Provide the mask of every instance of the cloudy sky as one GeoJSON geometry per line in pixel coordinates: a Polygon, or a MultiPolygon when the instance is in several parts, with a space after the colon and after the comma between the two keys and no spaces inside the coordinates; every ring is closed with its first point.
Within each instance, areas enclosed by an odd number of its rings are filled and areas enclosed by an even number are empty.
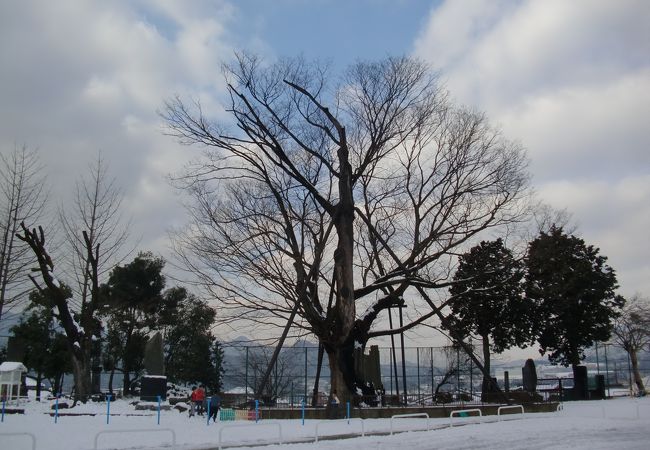
{"type": "Polygon", "coordinates": [[[457,102],[485,111],[507,136],[520,141],[528,149],[534,185],[541,199],[557,208],[567,208],[585,241],[600,247],[618,273],[622,294],[650,294],[650,7],[648,0],[454,0],[442,1],[406,0],[285,0],[195,1],[151,0],[125,1],[48,1],[8,0],[0,1],[0,151],[9,153],[15,144],[38,148],[46,165],[53,198],[59,204],[69,202],[77,178],[101,151],[126,195],[125,212],[133,218],[133,236],[141,236],[140,248],[166,254],[167,229],[185,222],[178,195],[169,187],[165,176],[180,169],[199,151],[181,146],[162,134],[162,125],[157,113],[165,99],[175,94],[195,97],[217,112],[222,88],[219,65],[241,48],[272,58],[300,54],[330,61],[336,69],[356,60],[408,54],[427,60],[440,74],[457,102]]]}

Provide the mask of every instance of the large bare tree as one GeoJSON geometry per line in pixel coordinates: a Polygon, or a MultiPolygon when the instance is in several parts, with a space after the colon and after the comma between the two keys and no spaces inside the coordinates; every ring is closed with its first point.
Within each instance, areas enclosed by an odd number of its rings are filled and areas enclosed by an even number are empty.
{"type": "Polygon", "coordinates": [[[0,322],[7,307],[19,304],[21,299],[26,298],[26,294],[29,289],[25,282],[29,283],[27,276],[27,267],[33,263],[33,256],[26,245],[16,239],[16,234],[20,229],[20,223],[24,221],[33,222],[43,215],[47,198],[45,186],[45,177],[36,151],[25,146],[13,148],[12,153],[0,155],[0,322]]]}
{"type": "MultiPolygon", "coordinates": [[[[101,332],[101,325],[97,316],[100,305],[99,286],[102,278],[119,262],[120,250],[125,244],[129,228],[122,219],[121,202],[122,196],[114,181],[108,179],[107,165],[99,156],[95,164],[90,166],[89,175],[78,183],[74,208],[68,212],[61,209],[60,215],[63,229],[69,245],[67,254],[71,259],[68,263],[68,276],[76,278],[77,284],[71,295],[63,289],[54,273],[54,261],[64,260],[53,256],[46,246],[46,237],[43,228],[29,228],[23,223],[18,238],[29,245],[38,262],[37,270],[41,275],[42,281],[49,290],[58,319],[65,332],[71,355],[75,385],[75,400],[86,401],[91,393],[91,374],[93,353],[97,350],[97,342],[101,332]]],[[[39,290],[45,289],[35,277],[30,277],[39,290]]],[[[57,274],[66,274],[60,268],[63,264],[57,264],[57,274]]]]}
{"type": "Polygon", "coordinates": [[[355,63],[337,79],[323,68],[296,58],[267,65],[252,55],[238,55],[235,63],[224,68],[230,100],[227,110],[231,119],[213,123],[203,112],[199,102],[188,103],[179,98],[168,101],[163,114],[171,133],[185,143],[205,145],[205,157],[176,180],[192,195],[191,224],[175,238],[181,259],[219,302],[223,321],[250,321],[257,326],[295,324],[295,328],[316,335],[328,355],[332,388],[344,402],[365,387],[354,368],[353,351],[374,337],[398,333],[443,315],[444,302],[433,302],[438,289],[449,286],[453,253],[483,231],[521,219],[527,184],[526,161],[521,147],[504,139],[482,114],[452,105],[427,65],[409,58],[389,58],[379,62],[355,63]],[[408,306],[406,321],[401,327],[381,328],[389,309],[408,306]]]}
{"type": "Polygon", "coordinates": [[[75,311],[73,298],[59,281],[54,272],[55,266],[52,258],[46,247],[46,239],[43,227],[28,229],[23,221],[21,225],[21,232],[15,235],[29,246],[37,259],[37,267],[32,270],[40,273],[44,286],[41,285],[35,277],[29,276],[36,287],[41,293],[48,289],[48,298],[52,300],[53,315],[60,323],[65,333],[72,364],[75,389],[75,404],[79,401],[86,402],[91,394],[91,359],[93,347],[99,336],[100,326],[94,315],[99,292],[98,277],[98,263],[100,251],[99,246],[92,247],[88,234],[84,231],[83,236],[87,248],[89,264],[89,274],[91,298],[95,301],[80,311],[75,311]]]}

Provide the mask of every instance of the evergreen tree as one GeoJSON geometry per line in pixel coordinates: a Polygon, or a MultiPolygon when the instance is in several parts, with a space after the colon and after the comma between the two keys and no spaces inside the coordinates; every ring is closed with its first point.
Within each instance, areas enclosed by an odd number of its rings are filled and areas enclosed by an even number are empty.
{"type": "Polygon", "coordinates": [[[164,303],[168,306],[162,313],[166,321],[164,329],[166,374],[173,382],[188,383],[199,382],[204,384],[212,391],[220,390],[222,386],[223,366],[223,352],[220,345],[210,331],[215,319],[216,313],[207,303],[188,293],[185,289],[176,287],[166,291],[164,303]]]}
{"type": "Polygon", "coordinates": [[[129,394],[132,374],[137,377],[143,370],[144,350],[150,331],[156,328],[159,314],[163,306],[162,291],[165,286],[165,279],[161,272],[165,263],[163,259],[152,254],[142,252],[132,262],[123,266],[117,266],[112,270],[108,282],[101,287],[102,305],[100,312],[107,322],[104,364],[111,372],[111,388],[113,374],[117,369],[123,373],[124,392],[129,394]]]}
{"type": "MultiPolygon", "coordinates": [[[[450,289],[451,296],[449,304],[452,310],[452,317],[459,331],[464,335],[476,334],[481,338],[484,364],[487,374],[490,370],[490,352],[499,353],[514,346],[522,346],[532,341],[532,318],[533,310],[529,301],[523,296],[522,281],[524,274],[523,264],[514,258],[510,250],[505,247],[501,238],[494,241],[484,241],[460,257],[458,269],[454,277],[454,283],[450,289]]],[[[484,375],[482,392],[484,396],[490,389],[491,381],[484,375]]]]}
{"type": "MultiPolygon", "coordinates": [[[[60,392],[62,378],[64,373],[71,371],[70,357],[65,336],[57,326],[52,307],[53,302],[50,298],[48,288],[41,291],[32,291],[29,296],[30,302],[26,312],[30,313],[22,317],[19,324],[11,328],[12,333],[24,342],[25,348],[24,365],[35,374],[37,386],[36,390],[37,400],[41,395],[41,384],[44,379],[48,379],[54,392],[60,392]]],[[[65,290],[70,291],[67,286],[61,285],[65,290]]]]}
{"type": "Polygon", "coordinates": [[[563,228],[554,226],[547,232],[542,232],[529,246],[526,262],[527,266],[526,294],[537,306],[537,332],[541,355],[548,353],[550,363],[573,367],[574,375],[577,379],[577,367],[584,356],[584,350],[592,345],[596,341],[606,341],[610,336],[614,320],[619,314],[620,309],[624,304],[624,299],[616,294],[617,282],[614,270],[606,264],[607,258],[599,254],[599,249],[585,243],[581,238],[563,233],[563,228]]]}

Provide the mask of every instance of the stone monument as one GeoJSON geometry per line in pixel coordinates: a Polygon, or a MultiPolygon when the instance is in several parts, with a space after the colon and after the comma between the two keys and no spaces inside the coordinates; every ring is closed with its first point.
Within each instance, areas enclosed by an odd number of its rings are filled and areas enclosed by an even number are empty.
{"type": "Polygon", "coordinates": [[[158,331],[149,339],[145,347],[144,364],[146,373],[141,380],[141,384],[140,399],[144,401],[157,401],[159,396],[163,401],[166,397],[166,377],[164,374],[164,356],[162,335],[158,331]]]}

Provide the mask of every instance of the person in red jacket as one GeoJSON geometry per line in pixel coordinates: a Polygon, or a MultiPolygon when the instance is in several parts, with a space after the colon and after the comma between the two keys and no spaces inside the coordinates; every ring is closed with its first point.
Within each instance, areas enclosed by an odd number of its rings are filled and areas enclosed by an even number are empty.
{"type": "Polygon", "coordinates": [[[196,392],[197,390],[196,386],[192,386],[192,390],[189,403],[190,403],[189,417],[191,417],[195,415],[196,396],[196,392]]]}
{"type": "Polygon", "coordinates": [[[198,415],[203,416],[204,412],[204,403],[206,399],[205,385],[200,385],[198,389],[195,392],[196,401],[195,402],[197,413],[198,415]]]}

